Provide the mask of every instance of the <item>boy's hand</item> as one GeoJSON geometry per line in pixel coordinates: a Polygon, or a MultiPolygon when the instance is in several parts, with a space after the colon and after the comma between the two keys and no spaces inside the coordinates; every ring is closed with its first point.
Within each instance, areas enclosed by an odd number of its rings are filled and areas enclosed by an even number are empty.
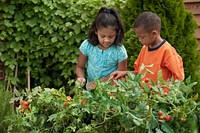
{"type": "Polygon", "coordinates": [[[126,74],[127,76],[127,71],[115,71],[113,72],[109,75],[113,78],[112,79],[116,80],[120,78],[125,76],[126,74]]]}

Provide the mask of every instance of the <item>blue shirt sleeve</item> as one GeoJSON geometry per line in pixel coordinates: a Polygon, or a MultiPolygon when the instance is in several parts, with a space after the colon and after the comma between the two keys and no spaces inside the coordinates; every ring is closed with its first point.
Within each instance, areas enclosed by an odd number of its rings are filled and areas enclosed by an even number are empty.
{"type": "Polygon", "coordinates": [[[81,52],[86,56],[88,56],[89,49],[91,48],[91,44],[87,41],[87,39],[83,41],[79,49],[80,49],[81,52]]]}
{"type": "Polygon", "coordinates": [[[118,59],[119,63],[128,58],[127,52],[123,44],[122,46],[118,46],[118,59]]]}

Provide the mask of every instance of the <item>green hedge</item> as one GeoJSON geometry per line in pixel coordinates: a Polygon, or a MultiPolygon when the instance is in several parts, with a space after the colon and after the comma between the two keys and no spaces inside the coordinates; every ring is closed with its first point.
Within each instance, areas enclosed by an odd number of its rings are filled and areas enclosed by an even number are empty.
{"type": "MultiPolygon", "coordinates": [[[[126,31],[126,37],[124,43],[129,55],[128,66],[129,70],[133,69],[133,64],[141,48],[141,45],[138,40],[133,31],[132,25],[137,16],[143,11],[150,10],[157,13],[162,18],[162,29],[161,33],[163,38],[164,38],[172,44],[183,58],[186,77],[192,74],[192,81],[200,81],[199,75],[195,73],[200,63],[200,56],[196,49],[197,47],[197,42],[194,33],[197,26],[191,13],[187,12],[184,6],[183,0],[165,0],[142,0],[138,1],[128,0],[116,0],[112,1],[108,0],[56,0],[52,1],[46,0],[27,0],[9,1],[5,0],[0,2],[0,38],[5,44],[0,46],[0,61],[5,62],[6,81],[1,83],[2,86],[12,87],[14,84],[21,88],[27,87],[26,78],[28,70],[30,70],[31,78],[31,88],[38,85],[58,88],[66,85],[66,82],[75,78],[75,67],[78,55],[78,48],[83,40],[85,39],[91,22],[101,6],[111,6],[116,7],[119,9],[125,25],[126,31]],[[18,75],[14,74],[15,70],[18,75]],[[15,69],[17,65],[19,69],[15,69]]],[[[200,85],[196,86],[197,92],[200,85]]]]}
{"type": "Polygon", "coordinates": [[[4,41],[6,45],[0,45],[0,60],[5,63],[6,85],[17,85],[20,87],[26,87],[26,74],[28,70],[30,70],[31,76],[31,83],[32,87],[39,85],[53,87],[60,87],[65,85],[68,80],[75,77],[75,67],[77,60],[79,50],[78,49],[81,43],[86,37],[89,27],[100,7],[106,4],[100,0],[62,0],[56,0],[52,1],[44,0],[20,0],[16,1],[6,1],[0,3],[0,8],[1,12],[0,19],[1,20],[0,25],[0,40],[4,41]],[[18,66],[17,76],[12,73],[16,70],[16,66],[18,66]]]}

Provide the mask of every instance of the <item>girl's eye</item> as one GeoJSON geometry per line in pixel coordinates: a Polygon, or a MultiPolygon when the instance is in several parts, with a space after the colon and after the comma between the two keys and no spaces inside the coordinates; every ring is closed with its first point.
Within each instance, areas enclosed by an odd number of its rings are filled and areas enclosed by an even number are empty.
{"type": "Polygon", "coordinates": [[[108,37],[111,39],[114,37],[112,36],[108,37]]]}
{"type": "Polygon", "coordinates": [[[102,35],[101,34],[101,38],[104,38],[106,36],[102,35]]]}
{"type": "MultiPolygon", "coordinates": [[[[100,36],[101,38],[105,38],[107,36],[101,35],[100,36]]],[[[107,38],[111,39],[115,36],[109,36],[107,38]]]]}

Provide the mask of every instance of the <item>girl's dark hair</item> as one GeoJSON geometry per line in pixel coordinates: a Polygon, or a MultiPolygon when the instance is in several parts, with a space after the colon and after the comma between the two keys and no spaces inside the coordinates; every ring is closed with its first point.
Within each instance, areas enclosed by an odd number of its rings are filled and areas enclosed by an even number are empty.
{"type": "Polygon", "coordinates": [[[145,31],[150,32],[154,30],[160,31],[161,27],[161,21],[160,17],[156,14],[152,12],[148,11],[141,13],[137,18],[134,23],[134,28],[143,27],[145,31]]]}
{"type": "Polygon", "coordinates": [[[119,15],[117,10],[113,8],[110,8],[102,7],[99,11],[92,24],[89,31],[88,36],[88,41],[93,45],[98,45],[99,43],[99,41],[97,36],[94,32],[101,28],[104,28],[113,27],[115,31],[116,29],[117,34],[115,40],[113,44],[118,45],[122,45],[124,37],[124,27],[121,19],[119,15]]]}

